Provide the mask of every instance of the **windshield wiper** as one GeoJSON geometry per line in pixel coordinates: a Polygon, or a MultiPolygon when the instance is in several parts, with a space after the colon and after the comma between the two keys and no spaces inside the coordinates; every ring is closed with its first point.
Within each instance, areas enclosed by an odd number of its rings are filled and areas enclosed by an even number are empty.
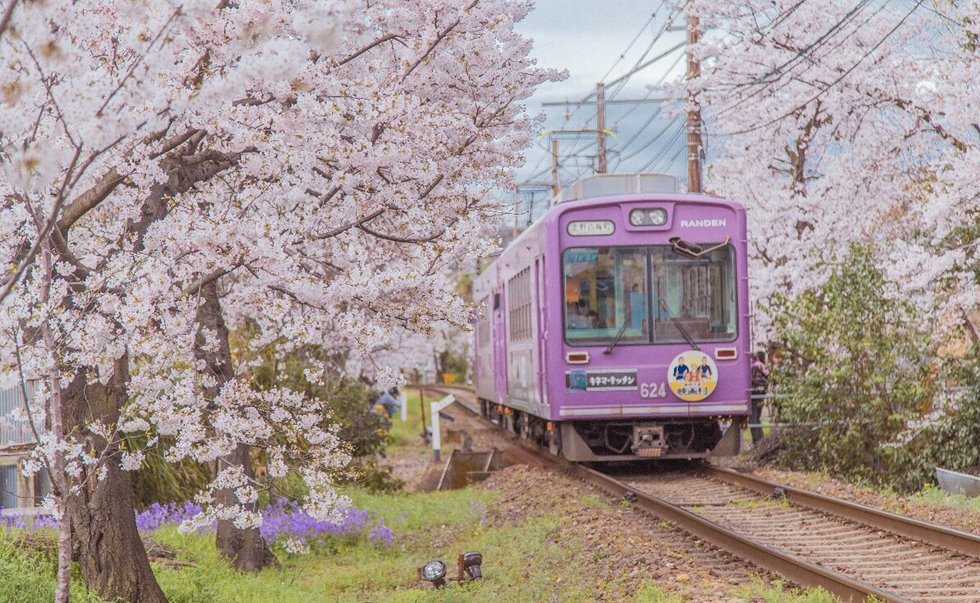
{"type": "Polygon", "coordinates": [[[673,322],[686,341],[694,351],[700,351],[699,348],[693,339],[682,325],[681,321],[672,315],[662,297],[659,301],[661,307],[664,311],[669,319],[673,322]]]}
{"type": "Polygon", "coordinates": [[[603,353],[607,355],[610,354],[613,349],[618,343],[623,335],[629,323],[624,320],[622,325],[614,339],[604,351],[603,353]]]}
{"type": "Polygon", "coordinates": [[[701,244],[686,241],[678,237],[672,237],[669,240],[675,251],[682,253],[694,258],[698,258],[728,245],[730,241],[730,237],[726,237],[725,241],[721,243],[705,249],[701,244]]]}

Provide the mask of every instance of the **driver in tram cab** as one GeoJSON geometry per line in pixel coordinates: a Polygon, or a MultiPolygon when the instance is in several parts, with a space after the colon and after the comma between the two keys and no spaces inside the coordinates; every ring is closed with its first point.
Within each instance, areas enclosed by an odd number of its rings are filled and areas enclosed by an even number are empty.
{"type": "Polygon", "coordinates": [[[568,327],[574,329],[591,329],[596,327],[597,315],[595,311],[588,311],[585,304],[579,303],[570,305],[568,316],[568,327]]]}

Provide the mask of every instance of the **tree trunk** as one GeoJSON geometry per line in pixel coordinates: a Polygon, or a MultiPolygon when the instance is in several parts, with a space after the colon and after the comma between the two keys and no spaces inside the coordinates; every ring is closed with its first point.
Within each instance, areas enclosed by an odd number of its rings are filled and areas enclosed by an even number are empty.
{"type": "MultiPolygon", "coordinates": [[[[265,542],[257,528],[245,529],[237,528],[231,520],[219,520],[216,537],[216,546],[222,555],[231,561],[234,566],[241,571],[255,573],[275,563],[275,557],[265,542]]],[[[240,443],[233,453],[219,460],[219,466],[240,465],[249,479],[254,478],[253,468],[249,455],[249,447],[240,443]]],[[[239,502],[233,490],[220,490],[216,497],[218,504],[237,505],[239,502]]],[[[255,510],[257,506],[253,504],[250,510],[255,510]]]]}
{"type": "Polygon", "coordinates": [[[105,476],[100,480],[94,475],[95,467],[86,467],[81,476],[70,479],[70,483],[83,483],[80,491],[67,496],[67,507],[74,537],[75,551],[87,588],[107,600],[122,600],[134,603],[166,603],[167,599],[155,579],[136,525],[131,484],[128,473],[119,466],[119,446],[89,432],[86,427],[94,419],[106,425],[115,425],[127,397],[128,365],[126,356],[115,362],[114,373],[108,384],[86,383],[88,374],[82,370],[62,392],[65,429],[69,434],[84,442],[85,448],[104,455],[105,476]]]}
{"type": "MultiPolygon", "coordinates": [[[[223,385],[234,379],[228,329],[223,319],[216,283],[212,282],[202,286],[200,294],[205,301],[198,311],[197,319],[200,329],[197,340],[197,355],[206,362],[207,370],[216,381],[216,385],[205,392],[207,399],[213,401],[223,385]],[[205,340],[204,331],[215,335],[219,344],[216,352],[204,349],[205,340]]],[[[239,529],[230,520],[219,520],[216,538],[216,547],[238,570],[254,573],[275,562],[275,558],[260,534],[258,528],[239,529]]],[[[248,479],[254,479],[254,472],[247,444],[240,443],[232,453],[218,460],[216,470],[232,466],[241,466],[248,479]]],[[[220,490],[216,497],[218,505],[234,506],[240,504],[233,490],[220,490]]],[[[247,506],[252,511],[257,510],[257,505],[253,503],[247,506]]]]}

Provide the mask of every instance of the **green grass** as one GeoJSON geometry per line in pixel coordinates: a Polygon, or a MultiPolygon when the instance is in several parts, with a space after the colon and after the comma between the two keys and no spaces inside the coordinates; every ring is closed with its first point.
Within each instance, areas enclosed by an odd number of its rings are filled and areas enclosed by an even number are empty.
{"type": "Polygon", "coordinates": [[[381,598],[387,601],[413,601],[426,590],[417,588],[416,569],[432,558],[441,558],[454,568],[457,555],[471,549],[480,550],[490,559],[503,560],[514,540],[512,533],[499,544],[487,535],[482,519],[486,506],[492,502],[493,492],[487,488],[423,494],[374,495],[364,492],[351,492],[356,505],[383,519],[396,535],[395,544],[386,548],[376,548],[367,543],[342,545],[334,554],[319,556],[298,556],[283,558],[282,569],[268,569],[255,576],[244,576],[231,571],[218,556],[210,538],[179,534],[173,527],[158,532],[157,539],[178,550],[181,557],[197,564],[198,568],[159,569],[156,575],[172,603],[242,603],[275,601],[285,603],[309,603],[313,601],[361,602],[381,598]]]}
{"type": "Polygon", "coordinates": [[[770,585],[757,580],[739,588],[737,594],[747,602],[758,603],[840,603],[838,598],[824,590],[819,588],[806,590],[794,589],[785,593],[781,584],[770,585]]]}
{"type": "MultiPolygon", "coordinates": [[[[388,446],[389,450],[403,447],[423,450],[427,448],[421,437],[423,427],[422,423],[419,390],[415,388],[406,388],[407,420],[402,422],[400,409],[395,411],[395,416],[391,418],[391,429],[389,434],[391,438],[388,446]]],[[[431,408],[430,403],[438,400],[443,397],[426,391],[424,398],[425,425],[429,427],[431,423],[430,412],[431,408]]]]}
{"type": "MultiPolygon", "coordinates": [[[[285,560],[281,569],[268,569],[253,577],[234,574],[216,554],[210,539],[177,534],[174,529],[162,530],[158,539],[179,550],[181,557],[198,564],[198,568],[158,569],[157,577],[172,603],[243,603],[335,601],[339,603],[359,603],[372,600],[397,602],[484,601],[529,601],[538,599],[568,601],[589,600],[584,586],[577,586],[576,574],[587,570],[574,562],[575,550],[547,544],[548,537],[555,528],[556,519],[526,525],[489,529],[481,522],[482,510],[474,498],[490,503],[489,490],[466,490],[453,492],[396,496],[379,510],[399,536],[392,548],[376,549],[367,544],[353,545],[327,557],[294,557],[285,560]],[[418,583],[416,569],[432,558],[444,559],[452,572],[457,555],[470,550],[479,550],[484,556],[483,570],[488,580],[464,585],[453,583],[439,591],[418,583]],[[558,567],[564,579],[556,584],[553,571],[542,571],[558,567]]],[[[357,493],[358,504],[380,502],[379,498],[357,493]]]]}
{"type": "Polygon", "coordinates": [[[733,500],[725,506],[732,508],[762,509],[769,508],[790,508],[789,500],[782,498],[780,499],[764,498],[762,499],[755,499],[733,500]]]}
{"type": "MultiPolygon", "coordinates": [[[[21,530],[0,528],[0,603],[35,603],[54,600],[56,580],[56,560],[53,554],[49,556],[29,555],[22,547],[18,547],[17,543],[23,534],[21,530]]],[[[101,599],[86,593],[84,587],[79,578],[76,565],[71,586],[71,600],[75,603],[103,603],[101,599]]]]}
{"type": "Polygon", "coordinates": [[[587,507],[609,509],[610,505],[601,499],[597,494],[590,493],[588,494],[582,495],[577,498],[578,502],[587,507]]]}
{"type": "Polygon", "coordinates": [[[911,500],[930,505],[952,507],[975,513],[980,513],[980,497],[970,497],[961,495],[951,494],[945,492],[933,484],[926,484],[922,491],[909,498],[911,500]]]}

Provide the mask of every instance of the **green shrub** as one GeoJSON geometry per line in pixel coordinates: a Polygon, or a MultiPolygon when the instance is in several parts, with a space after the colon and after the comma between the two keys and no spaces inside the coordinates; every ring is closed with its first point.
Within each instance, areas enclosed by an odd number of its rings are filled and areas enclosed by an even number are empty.
{"type": "Polygon", "coordinates": [[[782,439],[781,460],[803,470],[821,470],[854,481],[903,487],[908,468],[901,464],[906,460],[896,446],[896,437],[905,430],[908,421],[920,415],[919,407],[929,398],[928,381],[929,362],[933,355],[912,304],[893,294],[869,248],[854,244],[845,259],[834,266],[826,284],[791,301],[781,300],[782,311],[776,320],[777,336],[782,343],[781,361],[774,369],[773,381],[778,395],[780,420],[800,425],[782,439]]]}
{"type": "Polygon", "coordinates": [[[975,350],[965,359],[952,359],[944,362],[946,369],[944,382],[951,384],[966,384],[961,394],[938,398],[947,402],[943,408],[930,408],[930,413],[910,426],[902,446],[895,449],[896,462],[907,464],[907,469],[901,486],[906,490],[918,490],[930,483],[935,483],[935,467],[976,474],[980,473],[980,361],[975,350]]]}
{"type": "Polygon", "coordinates": [[[176,462],[170,462],[164,459],[163,452],[171,443],[173,438],[161,436],[159,445],[149,448],[145,448],[148,437],[144,435],[128,437],[124,445],[131,449],[143,449],[146,455],[139,469],[132,474],[132,484],[134,496],[134,503],[137,509],[143,509],[154,503],[177,503],[190,500],[207,485],[211,478],[211,472],[208,466],[186,458],[176,462]]]}

